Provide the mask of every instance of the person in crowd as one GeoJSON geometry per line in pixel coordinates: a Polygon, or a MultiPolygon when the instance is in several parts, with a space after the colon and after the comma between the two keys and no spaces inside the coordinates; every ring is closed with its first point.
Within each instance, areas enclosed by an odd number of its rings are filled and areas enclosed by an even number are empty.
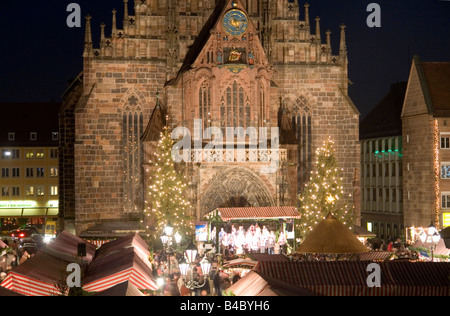
{"type": "Polygon", "coordinates": [[[223,278],[222,280],[221,272],[219,269],[215,274],[213,279],[213,283],[216,295],[218,296],[222,296],[223,278]]]}

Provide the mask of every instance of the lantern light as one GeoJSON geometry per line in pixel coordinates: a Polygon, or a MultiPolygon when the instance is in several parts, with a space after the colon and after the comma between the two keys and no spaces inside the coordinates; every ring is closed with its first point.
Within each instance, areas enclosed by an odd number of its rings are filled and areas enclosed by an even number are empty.
{"type": "Polygon", "coordinates": [[[202,271],[204,275],[208,275],[210,271],[211,267],[211,264],[205,256],[201,261],[200,263],[202,271]]]}
{"type": "Polygon", "coordinates": [[[191,242],[187,248],[186,248],[185,252],[188,263],[192,263],[195,261],[198,251],[197,247],[194,245],[192,241],[191,242]]]}

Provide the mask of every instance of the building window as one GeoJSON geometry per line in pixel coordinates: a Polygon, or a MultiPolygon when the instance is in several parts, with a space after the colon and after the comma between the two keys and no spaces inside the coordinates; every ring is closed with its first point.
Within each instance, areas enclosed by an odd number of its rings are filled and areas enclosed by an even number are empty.
{"type": "Polygon", "coordinates": [[[44,168],[36,168],[37,172],[36,175],[39,179],[40,178],[44,177],[44,168]]]}
{"type": "Polygon", "coordinates": [[[8,132],[8,141],[15,141],[15,134],[14,132],[10,132],[9,134],[8,132]]]}
{"type": "Polygon", "coordinates": [[[31,178],[29,177],[34,177],[34,168],[26,168],[26,177],[31,178]]]}
{"type": "Polygon", "coordinates": [[[50,195],[53,196],[57,196],[58,194],[58,186],[51,186],[50,189],[50,195]]]}
{"type": "Polygon", "coordinates": [[[129,98],[127,103],[124,107],[123,116],[122,135],[124,146],[124,168],[125,172],[124,191],[124,211],[128,213],[140,211],[142,209],[143,199],[143,193],[141,185],[141,175],[142,157],[143,153],[140,138],[143,132],[143,113],[137,97],[133,95],[129,98]]]}
{"type": "Polygon", "coordinates": [[[450,149],[450,135],[448,134],[441,134],[441,149],[450,149]]]}
{"type": "Polygon", "coordinates": [[[243,87],[239,85],[235,80],[232,85],[228,86],[226,90],[224,95],[221,100],[221,125],[223,129],[226,127],[241,127],[245,130],[246,128],[250,126],[250,102],[248,97],[244,92],[243,87]]]}
{"type": "Polygon", "coordinates": [[[32,141],[36,141],[37,139],[37,133],[35,132],[31,132],[30,135],[30,140],[32,141]]]}
{"type": "Polygon", "coordinates": [[[44,187],[41,186],[37,186],[36,191],[36,195],[39,196],[44,196],[45,194],[45,192],[44,187]]]}
{"type": "Polygon", "coordinates": [[[34,159],[34,151],[27,151],[26,154],[26,159],[34,159]]]}
{"type": "Polygon", "coordinates": [[[58,169],[59,168],[54,167],[50,168],[50,177],[58,177],[58,169]]]}
{"type": "Polygon", "coordinates": [[[32,186],[27,186],[26,189],[26,196],[28,197],[30,196],[34,196],[34,187],[32,186]]]}
{"type": "Polygon", "coordinates": [[[50,149],[50,158],[54,159],[57,158],[58,158],[58,149],[50,149]]]}
{"type": "Polygon", "coordinates": [[[450,179],[450,162],[443,162],[445,163],[441,163],[441,179],[450,179]]]}
{"type": "Polygon", "coordinates": [[[16,178],[20,177],[20,168],[12,168],[12,177],[16,178]]]}
{"type": "Polygon", "coordinates": [[[305,96],[299,96],[292,105],[292,127],[295,134],[298,146],[297,150],[298,164],[297,184],[298,182],[299,194],[304,189],[305,185],[309,180],[310,173],[312,166],[311,164],[313,151],[312,144],[312,124],[311,107],[305,96]]]}
{"type": "Polygon", "coordinates": [[[2,196],[4,197],[9,196],[9,187],[2,187],[2,196]]]}
{"type": "Polygon", "coordinates": [[[200,87],[199,92],[199,118],[202,120],[204,128],[205,129],[211,126],[211,93],[209,83],[205,80],[200,87]]]}
{"type": "Polygon", "coordinates": [[[442,198],[442,202],[441,207],[444,209],[450,209],[450,192],[443,192],[441,196],[442,198]]]}
{"type": "Polygon", "coordinates": [[[59,138],[59,133],[57,132],[52,132],[52,139],[53,141],[57,141],[59,138]]]}
{"type": "Polygon", "coordinates": [[[8,178],[9,176],[9,168],[2,168],[2,178],[8,178]]]}
{"type": "Polygon", "coordinates": [[[8,149],[4,149],[3,151],[2,149],[2,159],[11,159],[12,157],[12,151],[8,149]]]}
{"type": "Polygon", "coordinates": [[[38,151],[36,154],[36,158],[39,159],[44,159],[45,155],[43,151],[38,151]]]}
{"type": "Polygon", "coordinates": [[[13,187],[12,190],[12,196],[20,196],[20,187],[13,187]]]}

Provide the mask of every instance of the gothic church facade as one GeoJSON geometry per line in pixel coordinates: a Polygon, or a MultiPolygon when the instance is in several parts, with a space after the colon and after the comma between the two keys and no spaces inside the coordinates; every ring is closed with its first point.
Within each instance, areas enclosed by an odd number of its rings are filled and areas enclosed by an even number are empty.
{"type": "MultiPolygon", "coordinates": [[[[229,127],[279,128],[279,168],[273,173],[262,172],[264,163],[261,150],[251,151],[248,136],[241,139],[245,148],[243,157],[236,155],[220,162],[203,157],[184,164],[183,170],[188,180],[188,197],[192,206],[192,215],[201,220],[204,215],[219,207],[272,206],[298,206],[298,196],[308,179],[315,151],[329,135],[335,142],[336,156],[342,169],[345,197],[354,207],[355,216],[359,218],[359,170],[360,166],[359,113],[348,95],[348,63],[344,25],[340,29],[340,51],[334,55],[331,48],[331,32],[327,31],[323,40],[318,17],[311,26],[308,3],[303,6],[289,0],[144,0],[134,1],[134,15],[129,14],[130,4],[125,0],[122,28],[118,28],[117,11],[113,10],[111,35],[106,37],[104,23],[100,29],[101,36],[99,47],[95,49],[92,41],[91,16],[87,16],[83,59],[85,68],[64,95],[64,103],[60,113],[61,147],[60,211],[62,229],[74,230],[78,234],[100,223],[140,223],[146,203],[147,189],[152,173],[152,160],[162,127],[185,127],[194,133],[195,121],[201,122],[200,130],[215,126],[224,132],[229,127]],[[258,159],[249,159],[253,153],[258,159]]],[[[214,153],[225,157],[225,149],[214,153]]],[[[211,140],[205,135],[203,146],[211,140]]]]}

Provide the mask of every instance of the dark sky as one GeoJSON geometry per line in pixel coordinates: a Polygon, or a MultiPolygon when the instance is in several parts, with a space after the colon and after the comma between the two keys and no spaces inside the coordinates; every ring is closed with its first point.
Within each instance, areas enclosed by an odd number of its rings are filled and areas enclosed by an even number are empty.
{"type": "MultiPolygon", "coordinates": [[[[349,52],[349,77],[353,84],[350,88],[350,95],[363,116],[383,98],[392,83],[407,80],[412,56],[417,53],[423,61],[450,61],[450,1],[430,0],[384,0],[380,1],[354,0],[308,0],[310,7],[310,17],[312,22],[317,15],[321,17],[321,28],[323,40],[327,29],[332,30],[333,53],[338,55],[340,24],[344,23],[347,27],[347,44],[349,52]],[[373,2],[378,3],[381,8],[381,28],[369,28],[365,22],[370,12],[366,11],[368,5],[373,2]]],[[[89,13],[93,18],[92,23],[95,47],[98,47],[101,21],[106,23],[106,33],[108,37],[111,29],[111,12],[114,7],[118,10],[118,21],[121,21],[123,12],[123,0],[53,0],[25,1],[7,0],[2,2],[2,16],[0,23],[2,34],[0,53],[1,66],[0,87],[0,102],[45,102],[53,99],[58,101],[65,89],[68,80],[78,75],[82,69],[82,57],[84,30],[84,16],[89,13]],[[67,17],[70,13],[66,11],[67,5],[74,2],[81,6],[83,19],[81,28],[69,28],[66,24],[67,17]]],[[[134,14],[131,0],[129,1],[130,14],[134,14]]],[[[300,1],[303,19],[303,6],[306,1],[300,1]]]]}

